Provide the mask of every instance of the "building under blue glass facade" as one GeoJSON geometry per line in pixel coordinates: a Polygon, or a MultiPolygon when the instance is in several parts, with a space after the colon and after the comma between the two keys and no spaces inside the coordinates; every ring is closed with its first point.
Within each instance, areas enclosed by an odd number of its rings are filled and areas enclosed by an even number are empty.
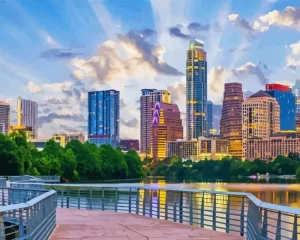
{"type": "Polygon", "coordinates": [[[101,145],[108,144],[115,148],[120,146],[120,125],[119,121],[120,115],[120,96],[119,91],[113,90],[109,90],[105,91],[96,91],[88,93],[88,141],[95,144],[99,146],[101,145]]]}
{"type": "Polygon", "coordinates": [[[196,139],[201,136],[207,136],[207,72],[207,68],[206,53],[204,50],[204,43],[199,40],[191,40],[190,43],[189,50],[187,51],[186,74],[186,112],[187,134],[187,140],[196,139]]]}
{"type": "Polygon", "coordinates": [[[211,129],[213,129],[213,105],[214,105],[212,101],[207,101],[207,133],[209,134],[211,129]]]}
{"type": "Polygon", "coordinates": [[[296,101],[295,96],[292,92],[291,89],[286,86],[279,86],[279,84],[268,84],[267,87],[266,92],[277,100],[279,104],[280,108],[280,131],[295,131],[296,129],[296,101]]]}

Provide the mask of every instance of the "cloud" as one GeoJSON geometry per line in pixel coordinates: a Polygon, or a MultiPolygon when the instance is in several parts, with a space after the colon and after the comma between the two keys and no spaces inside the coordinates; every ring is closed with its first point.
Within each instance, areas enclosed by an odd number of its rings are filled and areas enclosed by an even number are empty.
{"type": "Polygon", "coordinates": [[[29,81],[27,86],[29,91],[32,93],[41,93],[42,91],[41,87],[40,87],[31,81],[29,81]]]}
{"type": "Polygon", "coordinates": [[[245,100],[245,98],[249,98],[250,96],[254,94],[254,92],[246,90],[246,91],[243,92],[244,98],[245,100]]]}
{"type": "Polygon", "coordinates": [[[182,33],[180,28],[178,27],[172,27],[170,28],[169,29],[169,33],[172,37],[176,37],[189,40],[194,38],[194,37],[188,34],[186,34],[182,33]]]}
{"type": "Polygon", "coordinates": [[[46,90],[46,89],[51,91],[56,92],[66,91],[70,89],[73,83],[70,81],[64,81],[66,82],[55,83],[51,83],[43,84],[42,88],[46,90]]]}
{"type": "Polygon", "coordinates": [[[300,32],[300,8],[296,8],[289,6],[288,6],[281,12],[277,10],[274,10],[270,12],[265,15],[260,16],[254,23],[253,26],[254,29],[263,32],[269,30],[270,26],[274,25],[275,26],[293,28],[300,32]]]}
{"type": "Polygon", "coordinates": [[[64,131],[72,133],[76,133],[85,132],[87,131],[87,126],[81,126],[73,127],[61,124],[60,123],[59,128],[62,129],[64,131]]]}
{"type": "Polygon", "coordinates": [[[125,126],[131,128],[136,128],[138,124],[138,121],[135,117],[134,119],[127,121],[126,121],[123,119],[120,120],[120,123],[125,126]]]}
{"type": "Polygon", "coordinates": [[[286,60],[287,67],[295,71],[296,71],[297,67],[300,66],[300,41],[297,42],[289,45],[290,53],[287,57],[286,60]]]}
{"type": "Polygon", "coordinates": [[[232,14],[228,15],[228,20],[234,24],[234,25],[242,30],[247,38],[248,39],[253,39],[255,37],[254,34],[254,30],[250,24],[249,22],[244,19],[243,19],[238,15],[240,14],[232,14]]]}
{"type": "Polygon", "coordinates": [[[51,109],[49,108],[45,108],[44,110],[43,108],[43,113],[47,114],[51,112],[51,109]]]}
{"type": "Polygon", "coordinates": [[[224,89],[224,84],[231,75],[231,71],[227,70],[221,66],[216,66],[218,67],[212,67],[209,71],[208,75],[209,89],[211,93],[216,95],[221,94],[223,93],[224,89]]]}
{"type": "Polygon", "coordinates": [[[49,123],[53,122],[53,121],[58,119],[67,120],[78,122],[84,122],[85,120],[84,116],[82,114],[78,113],[50,113],[46,116],[43,116],[39,117],[38,121],[39,125],[39,127],[42,127],[44,123],[49,123]]]}
{"type": "Polygon", "coordinates": [[[69,100],[66,98],[62,99],[58,99],[58,98],[57,98],[54,97],[50,98],[46,100],[47,104],[53,105],[68,104],[69,104],[69,100]]]}
{"type": "Polygon", "coordinates": [[[228,50],[228,53],[238,53],[245,52],[249,51],[249,47],[242,48],[236,47],[237,48],[232,48],[228,50]]]}
{"type": "Polygon", "coordinates": [[[124,85],[124,81],[130,78],[145,78],[145,76],[151,76],[155,78],[157,74],[178,76],[183,74],[173,67],[164,61],[163,56],[165,50],[163,46],[159,45],[154,45],[148,42],[147,38],[153,35],[153,31],[147,28],[146,30],[137,32],[138,31],[131,31],[126,34],[121,34],[117,35],[117,39],[114,41],[107,41],[98,47],[97,52],[95,55],[88,59],[77,58],[73,59],[72,64],[74,68],[73,75],[76,79],[82,80],[87,79],[106,84],[111,82],[116,79],[118,79],[118,83],[124,85]]]}
{"type": "Polygon", "coordinates": [[[62,92],[68,97],[72,97],[73,93],[71,90],[66,90],[62,89],[62,92]]]}
{"type": "MultiPolygon", "coordinates": [[[[81,94],[80,90],[79,90],[76,88],[73,89],[73,90],[77,100],[80,100],[81,96],[81,94]]],[[[82,89],[84,89],[83,87],[82,89]]]]}
{"type": "Polygon", "coordinates": [[[63,60],[75,58],[77,56],[84,55],[81,53],[75,52],[74,53],[72,49],[51,49],[41,52],[39,57],[42,58],[49,60],[63,60]]]}
{"type": "Polygon", "coordinates": [[[180,82],[171,85],[167,87],[167,89],[170,93],[171,94],[172,102],[174,102],[178,103],[178,101],[182,100],[183,96],[185,99],[186,91],[186,83],[184,82],[180,82]]]}
{"type": "Polygon", "coordinates": [[[128,105],[123,101],[125,100],[121,98],[120,101],[120,108],[124,108],[128,105]]]}
{"type": "Polygon", "coordinates": [[[260,81],[261,84],[263,85],[267,84],[269,80],[268,80],[263,72],[260,67],[250,62],[247,62],[246,64],[238,68],[232,70],[233,73],[236,77],[241,78],[245,76],[246,75],[253,75],[257,77],[260,81]]]}

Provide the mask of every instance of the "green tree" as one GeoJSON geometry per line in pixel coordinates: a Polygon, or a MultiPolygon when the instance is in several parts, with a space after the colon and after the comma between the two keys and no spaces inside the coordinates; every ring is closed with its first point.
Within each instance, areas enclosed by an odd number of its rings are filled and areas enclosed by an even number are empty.
{"type": "Polygon", "coordinates": [[[125,154],[125,157],[128,168],[128,176],[126,176],[130,179],[139,178],[141,178],[145,176],[144,168],[143,170],[142,162],[139,156],[136,151],[130,150],[125,154]]]}

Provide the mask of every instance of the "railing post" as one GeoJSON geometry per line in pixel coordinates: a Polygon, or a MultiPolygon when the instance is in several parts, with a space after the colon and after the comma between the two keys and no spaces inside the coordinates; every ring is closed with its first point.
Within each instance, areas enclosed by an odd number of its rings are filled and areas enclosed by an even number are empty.
{"type": "Polygon", "coordinates": [[[158,198],[157,203],[157,216],[158,220],[160,217],[160,190],[158,190],[158,196],[157,200],[158,198]]]}
{"type": "Polygon", "coordinates": [[[130,187],[129,196],[129,213],[131,213],[131,193],[132,189],[130,187]]]}
{"type": "Polygon", "coordinates": [[[230,195],[228,195],[227,203],[226,212],[226,233],[229,233],[230,231],[230,195]]]}
{"type": "Polygon", "coordinates": [[[2,187],[2,205],[5,206],[5,200],[4,193],[4,189],[2,187]]]}
{"type": "Polygon", "coordinates": [[[281,211],[279,211],[278,214],[277,223],[276,236],[275,240],[280,240],[281,238],[281,211]]]}
{"type": "Polygon", "coordinates": [[[66,205],[67,203],[67,208],[69,208],[69,197],[70,193],[69,195],[70,189],[68,187],[67,195],[67,199],[66,197],[67,202],[66,205]]]}
{"type": "Polygon", "coordinates": [[[268,234],[267,230],[268,222],[267,223],[268,219],[268,210],[266,209],[264,209],[263,223],[262,230],[262,236],[266,238],[267,238],[267,232],[268,234]]]}
{"type": "Polygon", "coordinates": [[[19,237],[22,238],[25,236],[24,229],[23,216],[22,209],[19,209],[19,237]]]}
{"type": "Polygon", "coordinates": [[[201,224],[201,227],[204,228],[204,210],[205,204],[204,203],[205,195],[203,191],[202,195],[201,208],[201,222],[200,220],[201,224]]]}
{"type": "Polygon", "coordinates": [[[180,221],[179,219],[180,223],[183,223],[183,191],[181,191],[180,194],[180,202],[179,211],[180,221]]]}
{"type": "Polygon", "coordinates": [[[166,191],[166,196],[165,200],[166,198],[165,205],[165,220],[168,220],[168,191],[166,191]]]}
{"type": "Polygon", "coordinates": [[[190,196],[190,206],[189,217],[189,221],[190,225],[193,225],[193,194],[191,191],[190,196]]]}
{"type": "Polygon", "coordinates": [[[240,230],[240,236],[244,236],[244,231],[245,233],[244,229],[245,213],[245,196],[243,196],[242,199],[241,214],[240,220],[241,224],[240,227],[241,225],[240,230]]]}
{"type": "Polygon", "coordinates": [[[106,210],[105,209],[105,204],[104,206],[105,202],[104,204],[105,193],[104,192],[104,188],[102,188],[102,200],[101,198],[102,211],[106,210]]]}
{"type": "Polygon", "coordinates": [[[89,201],[90,199],[89,204],[89,209],[92,210],[92,188],[90,188],[89,201]]]}
{"type": "Polygon", "coordinates": [[[152,213],[153,205],[152,207],[153,199],[152,201],[153,192],[151,189],[149,193],[150,193],[150,217],[152,217],[152,213]]]}
{"type": "Polygon", "coordinates": [[[78,209],[80,209],[80,187],[78,190],[78,209]]]}
{"type": "Polygon", "coordinates": [[[5,234],[5,230],[4,219],[3,214],[4,213],[0,212],[0,240],[4,240],[6,239],[5,234]]]}
{"type": "Polygon", "coordinates": [[[297,230],[298,232],[297,227],[298,229],[297,219],[298,217],[296,213],[294,216],[293,232],[292,239],[290,240],[297,240],[297,230]]]}
{"type": "Polygon", "coordinates": [[[139,198],[140,194],[139,190],[141,189],[137,188],[136,204],[136,214],[139,214],[139,198]]]}
{"type": "Polygon", "coordinates": [[[213,202],[214,200],[213,205],[213,215],[212,213],[213,217],[213,229],[215,232],[216,228],[216,206],[217,198],[217,194],[213,194],[212,196],[214,196],[213,202]]]}
{"type": "Polygon", "coordinates": [[[144,189],[143,203],[143,216],[145,216],[145,211],[146,205],[145,207],[146,203],[146,190],[144,189]]]}
{"type": "Polygon", "coordinates": [[[177,212],[176,214],[177,208],[177,204],[175,201],[173,208],[173,221],[176,222],[177,220],[177,212]]]}
{"type": "Polygon", "coordinates": [[[61,208],[65,207],[64,206],[63,197],[64,199],[64,191],[65,190],[61,189],[61,208]]]}
{"type": "Polygon", "coordinates": [[[117,212],[118,208],[118,188],[116,188],[115,195],[115,212],[117,212]]]}

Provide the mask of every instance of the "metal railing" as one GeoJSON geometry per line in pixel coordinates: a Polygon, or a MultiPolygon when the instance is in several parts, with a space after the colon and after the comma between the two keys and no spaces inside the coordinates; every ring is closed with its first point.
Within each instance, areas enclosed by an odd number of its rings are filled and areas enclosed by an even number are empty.
{"type": "Polygon", "coordinates": [[[56,182],[60,182],[60,178],[62,177],[59,176],[36,176],[39,178],[43,180],[44,181],[49,182],[47,181],[56,182]]]}
{"type": "Polygon", "coordinates": [[[0,240],[12,239],[25,240],[45,240],[49,237],[56,225],[56,200],[57,198],[55,190],[44,190],[10,188],[0,188],[0,240]]]}
{"type": "Polygon", "coordinates": [[[40,182],[46,182],[59,183],[61,177],[59,176],[36,176],[25,175],[21,176],[0,176],[0,178],[4,178],[9,181],[12,182],[23,182],[27,181],[40,182]]]}
{"type": "Polygon", "coordinates": [[[263,240],[272,239],[277,240],[286,239],[295,240],[300,239],[300,227],[299,225],[300,209],[271,204],[262,202],[251,194],[246,193],[226,192],[208,191],[178,188],[161,188],[149,186],[142,186],[135,184],[103,184],[99,185],[73,184],[29,184],[22,183],[12,186],[17,186],[53,189],[57,191],[57,207],[64,208],[71,208],[134,213],[145,216],[198,226],[212,230],[236,234],[242,236],[250,240],[263,240]]]}

